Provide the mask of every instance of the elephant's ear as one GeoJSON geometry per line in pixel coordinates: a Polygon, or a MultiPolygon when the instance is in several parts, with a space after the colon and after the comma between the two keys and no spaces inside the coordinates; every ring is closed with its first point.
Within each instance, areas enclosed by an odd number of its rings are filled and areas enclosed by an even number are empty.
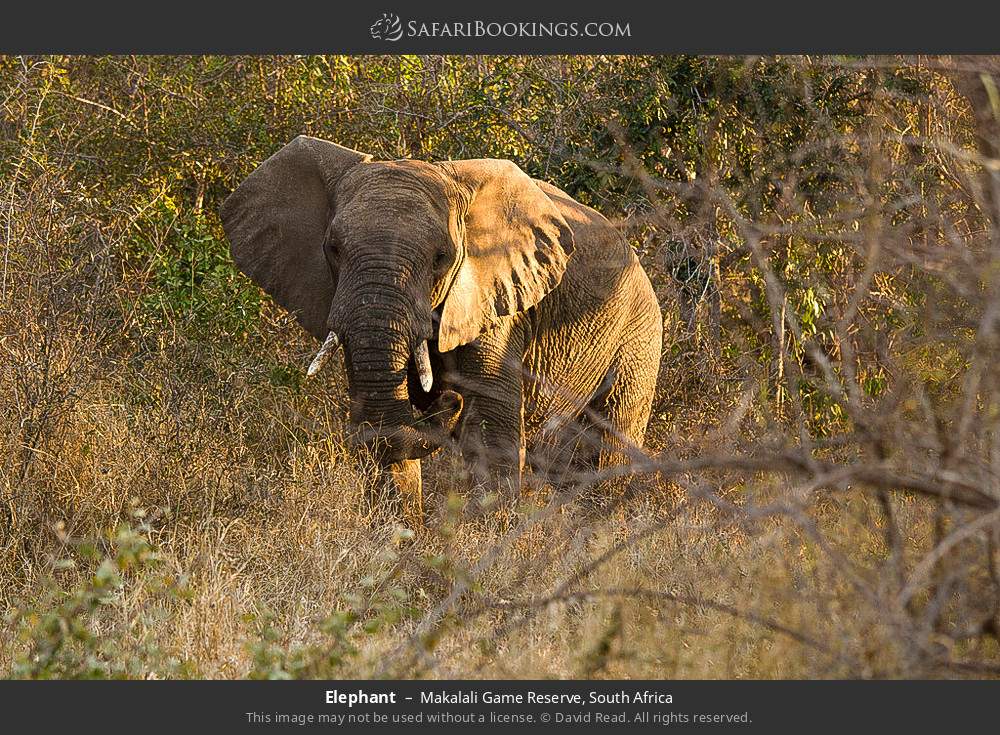
{"type": "Polygon", "coordinates": [[[327,335],[326,321],[336,285],[323,251],[327,229],[333,214],[335,184],[348,169],[372,158],[366,154],[317,138],[298,136],[257,167],[223,203],[220,214],[225,232],[230,242],[232,255],[238,267],[285,308],[295,315],[301,325],[320,340],[327,335]]]}
{"type": "Polygon", "coordinates": [[[442,352],[470,342],[502,317],[522,311],[535,305],[560,282],[574,247],[573,235],[568,224],[545,193],[515,164],[507,160],[482,159],[446,162],[441,165],[469,195],[460,252],[460,265],[444,301],[437,345],[442,352]]]}

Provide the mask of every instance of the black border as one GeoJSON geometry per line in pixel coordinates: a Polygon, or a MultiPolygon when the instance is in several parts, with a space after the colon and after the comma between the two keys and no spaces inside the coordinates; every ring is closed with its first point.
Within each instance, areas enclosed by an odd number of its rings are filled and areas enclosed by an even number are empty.
{"type": "Polygon", "coordinates": [[[574,732],[695,732],[703,734],[726,731],[749,733],[899,733],[994,732],[1000,682],[994,681],[409,681],[302,681],[298,682],[226,681],[0,682],[0,721],[5,732],[71,732],[85,724],[104,734],[133,733],[324,732],[574,732]],[[484,704],[482,694],[486,692],[572,694],[654,691],[673,696],[672,704],[613,704],[584,706],[484,704]],[[555,711],[631,716],[637,712],[718,713],[747,714],[747,721],[728,724],[665,724],[651,720],[645,723],[556,722],[555,711]],[[363,725],[250,723],[246,713],[377,713],[387,721],[363,725]],[[392,724],[392,714],[445,711],[459,715],[471,713],[533,715],[532,723],[442,724],[392,724]],[[327,690],[346,692],[395,692],[396,704],[327,704],[327,690]],[[479,704],[420,704],[420,692],[479,692],[479,704]]]}
{"type": "Polygon", "coordinates": [[[803,53],[858,54],[883,53],[927,54],[1000,52],[1000,3],[957,1],[929,3],[876,0],[835,2],[726,0],[656,0],[598,3],[509,0],[485,5],[442,0],[417,4],[394,0],[358,4],[341,0],[285,0],[193,3],[187,0],[168,3],[75,3],[61,8],[48,2],[10,3],[0,22],[0,52],[87,54],[166,53],[179,54],[212,53],[332,53],[365,54],[432,53],[571,54],[616,53],[782,54],[803,53]],[[535,21],[620,21],[630,24],[630,38],[407,38],[392,42],[372,39],[367,29],[384,12],[396,13],[402,20],[510,22],[535,21]]]}

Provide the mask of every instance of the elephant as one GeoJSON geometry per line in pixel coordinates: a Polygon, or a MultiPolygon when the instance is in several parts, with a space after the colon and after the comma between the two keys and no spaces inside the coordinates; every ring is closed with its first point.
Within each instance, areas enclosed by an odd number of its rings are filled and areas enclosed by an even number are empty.
{"type": "Polygon", "coordinates": [[[382,488],[408,518],[422,517],[421,460],[453,440],[479,486],[504,498],[516,497],[533,447],[558,446],[562,436],[578,437],[583,430],[594,440],[573,455],[575,462],[601,469],[621,464],[644,441],[661,356],[662,314],[648,277],[631,246],[607,219],[548,182],[531,178],[510,160],[376,160],[369,154],[301,134],[259,165],[225,200],[219,212],[235,263],[322,344],[308,372],[311,376],[341,347],[348,384],[350,437],[375,456],[382,488]]]}

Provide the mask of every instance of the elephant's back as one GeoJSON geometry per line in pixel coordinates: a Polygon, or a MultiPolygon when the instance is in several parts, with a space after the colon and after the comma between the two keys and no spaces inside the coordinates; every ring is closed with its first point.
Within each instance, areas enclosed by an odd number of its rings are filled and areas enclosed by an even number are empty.
{"type": "MultiPolygon", "coordinates": [[[[537,184],[556,206],[573,231],[575,247],[558,291],[586,295],[593,304],[614,302],[622,300],[641,301],[645,307],[650,295],[655,303],[651,284],[634,250],[610,221],[596,210],[577,201],[560,189],[547,182],[536,180],[537,184]]],[[[635,308],[639,303],[633,303],[629,308],[635,308]]]]}
{"type": "MultiPolygon", "coordinates": [[[[568,271],[581,272],[587,270],[606,271],[609,276],[624,271],[635,261],[634,251],[610,221],[596,210],[577,201],[556,186],[541,180],[534,181],[555,205],[574,233],[575,248],[570,260],[568,271]]],[[[589,280],[593,283],[594,272],[589,280]]]]}

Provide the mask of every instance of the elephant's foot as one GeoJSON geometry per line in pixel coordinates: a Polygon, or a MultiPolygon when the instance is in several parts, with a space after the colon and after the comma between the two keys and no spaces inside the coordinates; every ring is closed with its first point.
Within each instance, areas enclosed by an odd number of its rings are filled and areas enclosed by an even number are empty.
{"type": "Polygon", "coordinates": [[[483,472],[475,472],[471,496],[467,508],[466,514],[470,519],[489,520],[498,520],[504,525],[509,525],[515,516],[521,488],[521,473],[519,468],[502,466],[483,472]]]}
{"type": "Polygon", "coordinates": [[[419,460],[403,460],[383,467],[375,489],[375,497],[368,498],[373,509],[377,512],[387,512],[391,515],[402,520],[411,528],[423,527],[423,517],[421,465],[419,460]]]}

